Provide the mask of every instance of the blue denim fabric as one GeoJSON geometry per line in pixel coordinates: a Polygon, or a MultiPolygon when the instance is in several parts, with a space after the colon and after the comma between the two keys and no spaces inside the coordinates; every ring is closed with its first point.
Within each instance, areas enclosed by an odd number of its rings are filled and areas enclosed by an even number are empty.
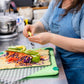
{"type": "MultiPolygon", "coordinates": [[[[84,39],[84,3],[80,11],[77,13],[74,12],[72,18],[72,22],[73,28],[75,32],[78,36],[80,36],[81,39],[84,39]]],[[[51,17],[52,19],[52,16],[53,12],[57,12],[56,11],[54,8],[54,6],[56,2],[56,0],[52,0],[48,8],[48,9],[44,15],[40,20],[43,24],[46,30],[49,31],[50,29],[49,25],[50,19],[51,17]]]]}
{"type": "MultiPolygon", "coordinates": [[[[60,3],[61,5],[61,0],[58,5],[53,9],[55,2],[55,0],[52,0],[46,13],[41,19],[40,21],[42,22],[44,26],[47,31],[51,31],[53,33],[61,35],[67,37],[73,38],[84,39],[84,34],[83,30],[84,30],[83,26],[84,22],[84,4],[81,9],[78,13],[76,13],[74,12],[73,14],[69,12],[64,18],[60,20],[61,16],[59,15],[62,14],[66,11],[63,9],[59,8],[60,3]]],[[[84,53],[76,53],[70,52],[61,48],[57,47],[56,46],[57,53],[60,54],[64,68],[69,84],[84,84],[84,53]]]]}

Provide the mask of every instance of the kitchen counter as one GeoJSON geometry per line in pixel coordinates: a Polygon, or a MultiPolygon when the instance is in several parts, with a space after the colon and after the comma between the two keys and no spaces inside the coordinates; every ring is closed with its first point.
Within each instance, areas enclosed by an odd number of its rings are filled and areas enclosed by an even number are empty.
{"type": "MultiPolygon", "coordinates": [[[[26,7],[17,7],[18,12],[20,8],[22,9],[31,8],[34,10],[44,9],[48,9],[48,7],[30,7],[26,6],[26,7]]],[[[12,11],[13,11],[13,9],[9,9],[12,11]]],[[[10,10],[5,10],[8,12],[10,10]]]]}
{"type": "MultiPolygon", "coordinates": [[[[60,58],[56,56],[56,61],[59,68],[59,76],[58,77],[52,76],[54,77],[44,77],[40,78],[42,77],[38,78],[36,78],[32,79],[34,78],[31,79],[22,81],[21,84],[68,84],[67,81],[64,71],[60,58]]],[[[25,45],[28,49],[32,49],[31,45],[30,44],[30,43],[27,38],[24,37],[22,33],[19,33],[18,37],[14,38],[13,37],[10,41],[2,42],[0,40],[0,51],[3,51],[7,49],[9,47],[7,46],[18,45],[25,45]]],[[[35,42],[35,47],[33,48],[38,48],[47,47],[50,45],[46,44],[48,45],[43,45],[43,46],[39,44],[36,44],[35,42]]]]}
{"type": "MultiPolygon", "coordinates": [[[[33,10],[45,9],[49,8],[47,7],[32,7],[33,10]]],[[[25,9],[26,8],[30,8],[28,7],[18,7],[17,10],[21,9],[19,8],[25,9]]]]}

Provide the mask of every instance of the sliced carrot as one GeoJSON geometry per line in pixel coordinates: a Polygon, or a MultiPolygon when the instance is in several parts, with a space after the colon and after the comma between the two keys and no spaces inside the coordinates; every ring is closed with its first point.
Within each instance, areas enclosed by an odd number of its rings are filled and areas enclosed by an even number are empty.
{"type": "Polygon", "coordinates": [[[13,58],[12,57],[8,59],[8,62],[12,62],[13,60],[13,58]]]}
{"type": "Polygon", "coordinates": [[[42,56],[39,58],[47,58],[47,56],[42,56]]]}

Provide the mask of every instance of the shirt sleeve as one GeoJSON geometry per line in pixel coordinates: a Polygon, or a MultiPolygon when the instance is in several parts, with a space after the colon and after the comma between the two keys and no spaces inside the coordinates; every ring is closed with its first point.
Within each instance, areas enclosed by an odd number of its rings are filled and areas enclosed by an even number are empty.
{"type": "Polygon", "coordinates": [[[40,20],[40,21],[44,26],[45,30],[49,31],[49,20],[52,14],[54,7],[54,6],[56,2],[55,0],[52,0],[50,3],[48,8],[46,12],[40,20]]]}
{"type": "Polygon", "coordinates": [[[83,8],[82,12],[82,16],[80,24],[80,35],[81,39],[83,39],[84,41],[84,5],[83,7],[82,10],[83,8]]]}

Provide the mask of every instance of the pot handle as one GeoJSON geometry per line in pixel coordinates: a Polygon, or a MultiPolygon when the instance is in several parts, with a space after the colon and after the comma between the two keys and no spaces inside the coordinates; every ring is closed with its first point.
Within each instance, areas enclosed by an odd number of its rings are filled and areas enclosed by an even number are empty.
{"type": "Polygon", "coordinates": [[[7,24],[8,28],[8,33],[10,30],[10,24],[7,24]]]}

